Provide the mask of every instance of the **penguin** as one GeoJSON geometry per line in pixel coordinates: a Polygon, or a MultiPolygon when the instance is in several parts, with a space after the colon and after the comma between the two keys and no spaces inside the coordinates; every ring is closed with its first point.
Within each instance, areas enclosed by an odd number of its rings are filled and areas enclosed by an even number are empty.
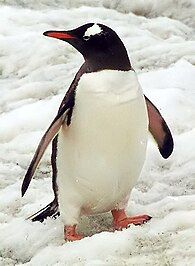
{"type": "Polygon", "coordinates": [[[113,218],[113,226],[117,231],[127,227],[131,224],[140,225],[152,219],[149,215],[143,215],[128,217],[124,211],[131,192],[139,177],[145,160],[148,134],[148,128],[157,143],[160,152],[163,158],[168,158],[172,153],[174,144],[170,130],[159,111],[154,105],[143,93],[135,72],[131,65],[125,46],[115,31],[105,25],[98,23],[88,23],[72,30],[64,31],[47,31],[43,33],[45,36],[58,39],[67,42],[83,55],[84,62],[75,76],[61,103],[57,114],[41,140],[24,178],[22,186],[22,196],[24,196],[36,169],[48,145],[52,141],[51,163],[52,167],[52,183],[54,194],[54,200],[44,208],[29,218],[33,221],[43,221],[47,216],[55,217],[60,214],[64,227],[64,239],[69,241],[80,240],[83,236],[77,233],[76,229],[81,215],[92,215],[111,211],[113,218]]]}

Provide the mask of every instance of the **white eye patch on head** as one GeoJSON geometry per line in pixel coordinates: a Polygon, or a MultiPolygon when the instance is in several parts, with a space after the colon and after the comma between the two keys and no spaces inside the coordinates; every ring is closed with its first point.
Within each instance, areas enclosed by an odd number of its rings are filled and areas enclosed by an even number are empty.
{"type": "Polygon", "coordinates": [[[102,30],[100,26],[96,24],[92,25],[94,26],[89,27],[86,31],[84,35],[84,37],[88,37],[93,36],[102,32],[102,30]]]}

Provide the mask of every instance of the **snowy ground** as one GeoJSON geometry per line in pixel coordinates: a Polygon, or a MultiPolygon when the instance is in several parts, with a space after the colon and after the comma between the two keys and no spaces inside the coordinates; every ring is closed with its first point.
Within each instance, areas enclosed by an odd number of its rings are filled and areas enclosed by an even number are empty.
{"type": "Polygon", "coordinates": [[[195,133],[195,33],[193,29],[195,25],[195,4],[194,0],[162,1],[149,0],[115,1],[46,1],[27,1],[1,0],[0,15],[0,171],[0,265],[91,265],[195,265],[195,133]],[[173,133],[175,141],[175,150],[170,159],[165,160],[161,158],[153,141],[149,141],[146,163],[138,183],[132,193],[127,210],[129,214],[147,213],[154,218],[148,223],[141,227],[132,226],[128,229],[121,232],[107,232],[111,224],[110,215],[105,215],[82,220],[81,227],[87,237],[96,232],[102,232],[73,243],[63,243],[63,227],[60,219],[54,220],[49,219],[43,223],[33,223],[24,219],[29,215],[38,210],[52,199],[50,171],[50,149],[46,153],[25,197],[21,199],[20,194],[21,182],[39,140],[45,130],[56,113],[58,105],[82,61],[82,57],[68,44],[42,36],[43,31],[53,29],[69,29],[87,22],[101,22],[116,30],[128,49],[132,63],[137,72],[145,94],[158,106],[166,119],[173,133]]]}

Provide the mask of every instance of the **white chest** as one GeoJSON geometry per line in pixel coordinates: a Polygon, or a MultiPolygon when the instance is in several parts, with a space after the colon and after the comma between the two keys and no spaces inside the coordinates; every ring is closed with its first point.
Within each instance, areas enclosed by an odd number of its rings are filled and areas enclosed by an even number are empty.
{"type": "Polygon", "coordinates": [[[74,194],[84,209],[89,209],[93,212],[102,212],[123,201],[134,185],[140,173],[145,157],[145,153],[147,138],[147,130],[148,124],[145,103],[137,80],[136,75],[133,71],[126,72],[109,70],[96,73],[85,74],[81,78],[76,92],[75,105],[71,121],[71,125],[68,129],[63,126],[59,134],[57,166],[58,164],[58,179],[60,198],[66,198],[66,202],[69,201],[69,194],[74,194]]]}

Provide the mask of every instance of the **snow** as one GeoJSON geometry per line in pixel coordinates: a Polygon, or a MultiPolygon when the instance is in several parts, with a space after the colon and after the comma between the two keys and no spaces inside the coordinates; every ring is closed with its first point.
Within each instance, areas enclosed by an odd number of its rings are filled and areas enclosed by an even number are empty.
{"type": "Polygon", "coordinates": [[[104,0],[100,1],[79,0],[75,1],[23,0],[1,0],[0,13],[0,51],[0,86],[1,90],[0,105],[0,247],[0,265],[145,265],[195,265],[195,195],[195,107],[195,36],[194,32],[195,18],[194,12],[195,2],[191,0],[174,0],[159,1],[155,0],[119,1],[104,0]],[[24,219],[45,205],[53,198],[51,186],[50,148],[46,153],[25,197],[21,199],[20,190],[23,177],[40,138],[56,113],[60,102],[72,79],[83,59],[71,46],[61,41],[46,38],[41,34],[47,30],[68,30],[89,22],[102,23],[116,30],[128,49],[132,64],[138,74],[139,79],[145,93],[161,111],[173,133],[176,147],[173,154],[167,161],[161,157],[152,139],[149,141],[146,162],[140,178],[132,193],[127,210],[128,214],[150,214],[153,218],[149,223],[139,227],[132,226],[125,230],[111,233],[111,218],[108,214],[82,219],[80,229],[87,237],[79,242],[65,243],[63,239],[63,226],[61,221],[48,219],[43,223],[33,223],[24,219]]]}

